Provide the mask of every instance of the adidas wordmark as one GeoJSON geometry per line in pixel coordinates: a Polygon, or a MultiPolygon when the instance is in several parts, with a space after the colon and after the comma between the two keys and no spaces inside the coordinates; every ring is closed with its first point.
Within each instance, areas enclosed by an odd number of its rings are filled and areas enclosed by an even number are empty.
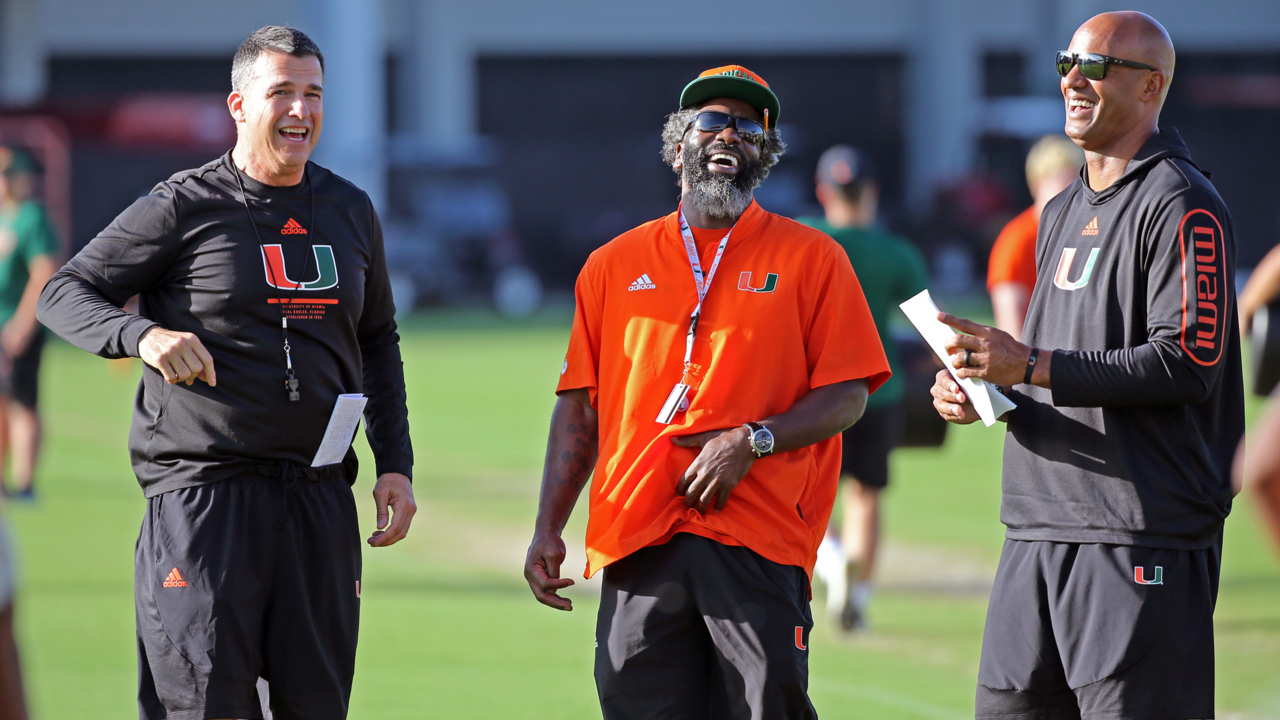
{"type": "Polygon", "coordinates": [[[645,290],[649,290],[656,289],[656,285],[647,274],[644,274],[638,278],[629,286],[628,291],[645,290]]]}

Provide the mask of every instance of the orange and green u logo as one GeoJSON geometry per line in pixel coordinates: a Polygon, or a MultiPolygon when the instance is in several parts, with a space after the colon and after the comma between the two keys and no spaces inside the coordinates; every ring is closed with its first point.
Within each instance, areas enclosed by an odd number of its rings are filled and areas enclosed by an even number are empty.
{"type": "Polygon", "coordinates": [[[779,275],[775,273],[767,273],[764,286],[757,288],[751,286],[751,281],[752,273],[748,271],[740,273],[740,279],[738,285],[738,289],[744,291],[760,293],[772,293],[776,288],[779,275]]]}
{"type": "Polygon", "coordinates": [[[331,245],[313,245],[312,249],[318,271],[316,279],[308,281],[294,281],[289,279],[286,271],[281,244],[261,246],[267,283],[274,288],[288,290],[304,290],[309,291],[330,289],[338,285],[338,274],[334,254],[331,245]]]}
{"type": "Polygon", "coordinates": [[[1154,576],[1150,578],[1146,577],[1144,566],[1134,566],[1134,579],[1137,584],[1144,585],[1159,585],[1163,584],[1163,570],[1162,566],[1154,566],[1154,576]]]}

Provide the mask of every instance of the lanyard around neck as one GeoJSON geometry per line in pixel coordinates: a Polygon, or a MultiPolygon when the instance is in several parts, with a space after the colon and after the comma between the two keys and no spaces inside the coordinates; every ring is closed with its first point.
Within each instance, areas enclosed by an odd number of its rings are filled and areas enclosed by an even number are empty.
{"type": "MultiPolygon", "coordinates": [[[[276,291],[276,301],[280,310],[284,352],[286,361],[285,387],[288,394],[289,401],[296,402],[300,400],[299,381],[296,377],[291,356],[291,347],[288,336],[287,309],[296,299],[298,291],[302,286],[301,279],[295,286],[289,298],[282,298],[280,292],[280,280],[275,277],[273,265],[267,263],[264,254],[264,261],[270,281],[276,291]]],[[[259,251],[265,253],[265,247],[248,203],[241,172],[232,158],[230,164],[236,177],[243,205],[259,245],[259,251]]],[[[314,189],[309,180],[309,172],[304,169],[304,179],[310,194],[310,227],[315,233],[315,204],[314,189]]],[[[305,258],[301,278],[305,278],[311,257],[314,253],[314,249],[305,258]]],[[[283,260],[283,247],[280,256],[283,260]]]]}
{"type": "Polygon", "coordinates": [[[696,329],[705,300],[722,258],[733,229],[732,226],[720,241],[709,270],[704,276],[693,235],[681,208],[679,212],[679,226],[694,278],[698,301],[690,317],[690,323],[686,339],[686,350],[684,358],[684,372],[687,374],[691,359],[696,329]]]}

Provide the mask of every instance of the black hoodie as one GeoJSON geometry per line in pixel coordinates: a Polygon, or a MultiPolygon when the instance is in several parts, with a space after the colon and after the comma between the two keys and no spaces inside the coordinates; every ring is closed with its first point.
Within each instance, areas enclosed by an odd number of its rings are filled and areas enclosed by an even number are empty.
{"type": "MultiPolygon", "coordinates": [[[[411,474],[412,460],[401,361],[381,228],[366,193],[318,165],[308,163],[305,182],[295,187],[272,187],[240,174],[253,221],[251,225],[229,153],[200,168],[179,173],[130,206],[50,280],[39,297],[38,316],[43,323],[75,345],[105,357],[137,356],[139,337],[153,325],[196,334],[214,359],[217,387],[203,383],[168,385],[157,370],[146,366],[138,389],[129,443],[133,467],[147,497],[180,488],[217,482],[247,471],[315,474],[307,469],[322,439],[338,394],[364,392],[369,398],[364,416],[378,471],[411,474]],[[280,308],[289,313],[289,337],[301,399],[292,403],[287,396],[280,308]],[[139,295],[139,316],[119,308],[133,295],[139,295]]],[[[343,474],[348,482],[355,482],[355,454],[348,450],[343,474]]]]}
{"type": "Polygon", "coordinates": [[[1242,369],[1234,290],[1236,248],[1232,220],[1216,190],[1193,162],[1176,130],[1167,129],[1150,138],[1115,185],[1094,193],[1083,176],[1045,206],[1037,240],[1037,281],[1029,306],[1023,342],[1053,352],[1050,373],[1051,390],[1020,384],[1012,397],[1019,407],[1009,414],[1004,456],[1002,517],[1009,539],[1119,544],[1178,549],[1206,548],[1216,540],[1231,506],[1230,464],[1244,429],[1242,369]]]}

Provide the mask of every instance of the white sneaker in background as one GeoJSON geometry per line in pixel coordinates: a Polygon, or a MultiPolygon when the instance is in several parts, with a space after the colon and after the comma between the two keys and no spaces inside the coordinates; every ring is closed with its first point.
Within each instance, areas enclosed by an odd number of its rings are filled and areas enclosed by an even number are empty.
{"type": "Polygon", "coordinates": [[[843,561],[842,547],[839,540],[835,536],[825,535],[819,546],[814,573],[825,584],[829,584],[834,576],[842,569],[843,561]]]}
{"type": "Polygon", "coordinates": [[[848,600],[849,588],[847,566],[839,541],[832,536],[826,536],[820,545],[815,569],[815,573],[826,587],[826,602],[827,614],[834,619],[839,619],[842,611],[848,600]]]}
{"type": "Polygon", "coordinates": [[[866,631],[868,627],[866,616],[866,609],[872,595],[872,585],[868,582],[859,583],[852,580],[856,569],[851,563],[849,567],[850,578],[849,583],[853,588],[848,594],[846,603],[840,614],[841,626],[846,632],[866,631]]]}

